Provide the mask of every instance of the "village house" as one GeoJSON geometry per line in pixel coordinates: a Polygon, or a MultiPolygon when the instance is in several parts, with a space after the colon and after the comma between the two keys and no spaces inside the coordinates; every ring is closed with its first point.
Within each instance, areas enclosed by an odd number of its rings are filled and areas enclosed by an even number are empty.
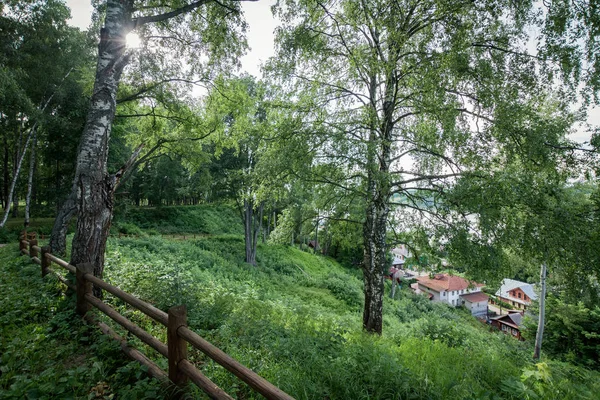
{"type": "Polygon", "coordinates": [[[511,279],[503,279],[500,289],[495,293],[498,299],[509,304],[515,308],[526,310],[531,304],[531,300],[537,300],[538,297],[534,291],[533,286],[527,283],[511,279]]]}
{"type": "Polygon", "coordinates": [[[392,266],[392,267],[400,269],[404,266],[405,263],[407,258],[411,256],[409,252],[407,246],[402,244],[397,247],[393,248],[391,251],[393,257],[392,266]]]}
{"type": "Polygon", "coordinates": [[[497,328],[506,334],[509,334],[514,337],[520,340],[523,340],[521,333],[521,328],[522,320],[523,316],[522,311],[512,310],[507,315],[503,315],[491,318],[491,325],[497,328]]]}
{"type": "Polygon", "coordinates": [[[417,283],[410,286],[417,293],[427,294],[432,301],[442,302],[455,307],[463,305],[470,310],[472,315],[480,317],[484,317],[487,315],[488,297],[485,293],[481,292],[481,288],[486,285],[477,282],[469,281],[461,277],[447,274],[437,274],[432,277],[427,276],[417,277],[417,283]]]}

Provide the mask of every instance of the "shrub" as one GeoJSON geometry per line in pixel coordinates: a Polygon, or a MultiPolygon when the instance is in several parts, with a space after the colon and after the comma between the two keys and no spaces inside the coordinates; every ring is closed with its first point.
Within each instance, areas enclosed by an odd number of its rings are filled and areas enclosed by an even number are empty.
{"type": "Polygon", "coordinates": [[[361,289],[361,283],[357,279],[347,275],[331,274],[323,281],[323,286],[329,290],[336,298],[344,302],[351,307],[360,307],[364,302],[364,295],[361,289]]]}

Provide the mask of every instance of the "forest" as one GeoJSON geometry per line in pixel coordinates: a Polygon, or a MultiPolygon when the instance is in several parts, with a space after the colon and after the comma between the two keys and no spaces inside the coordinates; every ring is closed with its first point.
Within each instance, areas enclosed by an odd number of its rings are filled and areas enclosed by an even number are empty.
{"type": "MultiPolygon", "coordinates": [[[[188,307],[189,326],[296,399],[466,398],[595,399],[600,388],[600,127],[596,118],[600,101],[600,3],[596,0],[509,1],[503,0],[279,0],[273,3],[275,54],[262,64],[260,77],[241,71],[241,58],[250,50],[247,11],[253,0],[94,0],[91,24],[85,31],[70,25],[71,11],[64,0],[6,0],[0,4],[0,243],[1,275],[0,398],[177,398],[182,394],[148,377],[73,313],[71,295],[16,253],[21,231],[35,232],[50,250],[73,265],[92,264],[94,275],[165,310],[181,303],[188,307]],[[399,293],[389,276],[397,247],[407,248],[406,266],[431,277],[442,272],[486,284],[484,291],[492,296],[507,278],[533,284],[538,297],[525,315],[521,342],[472,317],[467,309],[438,304],[410,291],[411,280],[401,281],[399,293]]],[[[239,400],[258,397],[209,361],[198,355],[194,362],[212,380],[239,400]]],[[[122,302],[94,286],[93,295],[124,311],[122,302]]],[[[139,314],[127,315],[155,336],[163,335],[139,314]]],[[[204,396],[196,388],[189,395],[204,396]]]]}

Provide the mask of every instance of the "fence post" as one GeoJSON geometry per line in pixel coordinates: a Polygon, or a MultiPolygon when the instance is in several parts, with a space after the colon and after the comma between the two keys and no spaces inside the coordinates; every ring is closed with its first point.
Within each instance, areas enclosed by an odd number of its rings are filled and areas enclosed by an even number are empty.
{"type": "Polygon", "coordinates": [[[187,326],[187,310],[185,305],[171,307],[168,311],[167,341],[168,347],[168,367],[169,379],[174,383],[181,386],[187,382],[187,376],[178,367],[179,362],[187,359],[187,343],[184,339],[180,338],[177,332],[178,328],[182,326],[187,326]]]}
{"type": "Polygon", "coordinates": [[[82,316],[92,307],[85,299],[85,295],[89,293],[90,295],[92,292],[92,283],[88,281],[84,278],[84,274],[89,273],[93,273],[94,267],[92,263],[85,263],[76,265],[76,312],[82,316]]]}
{"type": "Polygon", "coordinates": [[[27,241],[26,235],[26,231],[22,231],[19,237],[19,249],[22,254],[22,250],[27,250],[27,246],[26,239],[27,241]]]}
{"type": "Polygon", "coordinates": [[[48,269],[49,268],[51,263],[49,259],[48,260],[47,255],[51,253],[51,249],[50,246],[43,246],[41,250],[41,273],[43,278],[49,272],[48,269]]]}
{"type": "Polygon", "coordinates": [[[37,239],[33,239],[29,241],[29,254],[31,258],[36,257],[38,257],[38,251],[33,247],[38,245],[38,243],[37,239]]]}

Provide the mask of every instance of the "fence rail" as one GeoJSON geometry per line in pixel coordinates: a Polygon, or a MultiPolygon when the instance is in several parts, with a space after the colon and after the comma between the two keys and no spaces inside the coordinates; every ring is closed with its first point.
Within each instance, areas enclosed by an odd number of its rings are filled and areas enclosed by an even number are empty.
{"type": "Polygon", "coordinates": [[[210,380],[187,359],[188,344],[199,350],[250,386],[253,390],[270,400],[293,400],[293,398],[207,341],[187,327],[187,311],[185,305],[171,307],[167,313],[92,275],[93,265],[88,263],[75,266],[51,254],[49,246],[39,247],[37,237],[34,233],[23,232],[18,240],[21,254],[30,256],[31,260],[41,266],[42,276],[52,273],[64,284],[76,292],[77,300],[76,311],[89,322],[97,326],[105,334],[119,342],[123,351],[131,358],[146,366],[150,375],[161,380],[168,379],[178,386],[184,386],[189,379],[214,399],[233,399],[229,395],[210,380]],[[110,293],[167,328],[167,344],[163,343],[92,294],[92,284],[110,293]],[[125,339],[120,336],[106,324],[97,320],[88,312],[93,306],[157,352],[168,359],[168,374],[142,353],[130,346],[125,339]],[[75,275],[76,280],[74,284],[50,268],[53,262],[75,275]]]}

